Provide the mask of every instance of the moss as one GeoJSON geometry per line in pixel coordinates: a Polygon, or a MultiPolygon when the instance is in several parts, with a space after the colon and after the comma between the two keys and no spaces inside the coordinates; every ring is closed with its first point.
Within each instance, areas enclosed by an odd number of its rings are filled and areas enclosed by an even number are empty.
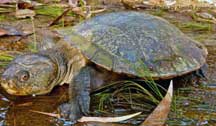
{"type": "Polygon", "coordinates": [[[152,12],[149,13],[156,16],[160,16],[160,17],[164,15],[165,15],[166,12],[165,11],[167,10],[163,9],[158,9],[152,12]]]}
{"type": "Polygon", "coordinates": [[[1,21],[5,20],[6,16],[4,15],[0,15],[0,21],[1,21]]]}
{"type": "Polygon", "coordinates": [[[213,36],[211,34],[213,33],[206,33],[204,34],[197,34],[194,36],[193,37],[194,39],[200,42],[202,42],[206,41],[209,37],[209,36],[213,36]]]}
{"type": "Polygon", "coordinates": [[[7,22],[10,21],[15,21],[16,20],[15,16],[9,16],[2,14],[0,14],[0,22],[7,21],[7,22]]]}
{"type": "Polygon", "coordinates": [[[62,14],[64,10],[62,10],[64,9],[56,6],[43,6],[40,8],[36,9],[36,13],[41,15],[45,15],[49,16],[56,17],[62,14]]]}

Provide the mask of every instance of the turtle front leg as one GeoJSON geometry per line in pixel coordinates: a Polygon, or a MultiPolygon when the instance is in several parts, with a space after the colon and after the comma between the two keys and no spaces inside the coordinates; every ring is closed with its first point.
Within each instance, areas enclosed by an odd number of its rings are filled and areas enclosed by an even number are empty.
{"type": "Polygon", "coordinates": [[[60,108],[66,118],[68,118],[69,117],[71,121],[75,121],[79,119],[81,117],[88,114],[89,110],[90,102],[90,67],[85,67],[80,70],[80,72],[74,78],[71,82],[69,86],[69,104],[63,104],[60,108]]]}

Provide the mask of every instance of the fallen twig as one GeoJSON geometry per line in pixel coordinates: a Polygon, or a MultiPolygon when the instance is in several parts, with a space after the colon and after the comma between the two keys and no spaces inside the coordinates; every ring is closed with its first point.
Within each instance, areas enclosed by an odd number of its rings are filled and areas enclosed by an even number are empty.
{"type": "Polygon", "coordinates": [[[70,8],[67,9],[59,16],[48,25],[49,27],[55,24],[64,16],[70,11],[70,8]]]}
{"type": "Polygon", "coordinates": [[[91,11],[90,12],[91,14],[95,14],[103,12],[107,10],[106,8],[102,8],[102,9],[91,11]]]}
{"type": "Polygon", "coordinates": [[[44,112],[33,110],[29,110],[29,111],[41,114],[46,115],[51,117],[60,118],[60,114],[57,114],[44,112]]]}

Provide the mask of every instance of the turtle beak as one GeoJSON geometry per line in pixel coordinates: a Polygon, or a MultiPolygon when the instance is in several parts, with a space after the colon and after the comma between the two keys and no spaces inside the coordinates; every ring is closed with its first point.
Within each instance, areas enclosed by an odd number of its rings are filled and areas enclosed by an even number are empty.
{"type": "Polygon", "coordinates": [[[13,80],[7,79],[7,77],[3,75],[1,78],[1,85],[9,94],[13,95],[17,94],[16,87],[15,88],[13,80]]]}
{"type": "Polygon", "coordinates": [[[11,95],[21,96],[24,95],[28,95],[28,93],[24,90],[20,89],[17,87],[15,82],[11,79],[8,79],[10,78],[4,75],[3,74],[0,80],[1,81],[1,85],[6,92],[11,95]]]}

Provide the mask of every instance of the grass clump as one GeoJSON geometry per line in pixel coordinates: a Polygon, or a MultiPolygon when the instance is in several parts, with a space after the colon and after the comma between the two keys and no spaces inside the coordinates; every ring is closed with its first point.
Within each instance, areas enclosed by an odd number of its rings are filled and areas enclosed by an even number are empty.
{"type": "MultiPolygon", "coordinates": [[[[106,85],[106,86],[99,89],[99,93],[93,93],[93,99],[98,99],[93,101],[97,102],[99,103],[94,103],[93,105],[97,111],[97,112],[102,113],[111,113],[115,111],[118,111],[118,109],[126,109],[123,111],[142,111],[150,113],[150,111],[161,101],[160,96],[156,96],[162,93],[155,93],[154,89],[157,87],[151,86],[142,80],[142,83],[139,79],[136,83],[136,81],[130,81],[126,80],[124,81],[119,81],[106,85]]],[[[157,84],[154,85],[157,86],[157,84]]]]}
{"type": "Polygon", "coordinates": [[[164,9],[158,9],[149,13],[153,14],[151,15],[160,16],[161,17],[166,14],[166,10],[164,9]]]}
{"type": "Polygon", "coordinates": [[[0,21],[4,21],[6,17],[5,15],[0,15],[0,21]]]}
{"type": "Polygon", "coordinates": [[[186,29],[196,31],[212,31],[212,25],[207,23],[203,23],[193,22],[186,22],[188,23],[184,23],[180,25],[180,28],[182,28],[186,30],[186,29]]]}
{"type": "Polygon", "coordinates": [[[0,52],[0,60],[3,61],[10,61],[14,59],[15,58],[11,55],[4,52],[0,52]]]}
{"type": "Polygon", "coordinates": [[[5,66],[11,61],[14,59],[14,56],[11,55],[4,52],[0,52],[0,66],[5,66]]]}

